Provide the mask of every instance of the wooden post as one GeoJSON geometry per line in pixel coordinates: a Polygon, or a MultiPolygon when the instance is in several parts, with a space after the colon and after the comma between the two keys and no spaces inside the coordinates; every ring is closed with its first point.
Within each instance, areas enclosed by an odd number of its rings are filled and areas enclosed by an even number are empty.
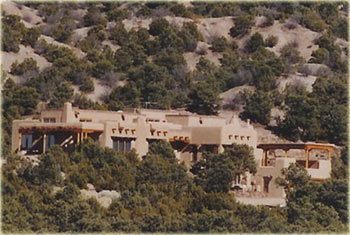
{"type": "Polygon", "coordinates": [[[22,151],[21,150],[22,137],[22,133],[19,133],[19,137],[17,138],[19,138],[18,147],[18,152],[22,151]]]}
{"type": "Polygon", "coordinates": [[[331,160],[332,149],[328,149],[328,160],[331,160]]]}
{"type": "Polygon", "coordinates": [[[262,166],[266,166],[265,165],[266,161],[265,163],[266,157],[266,152],[264,148],[263,152],[262,161],[262,166]]]}
{"type": "Polygon", "coordinates": [[[288,150],[284,150],[284,156],[286,159],[288,155],[287,154],[288,150]]]}
{"type": "Polygon", "coordinates": [[[80,132],[77,132],[77,143],[80,143],[80,132]]]}
{"type": "Polygon", "coordinates": [[[46,151],[46,133],[44,133],[43,136],[43,153],[47,152],[46,151]]]}
{"type": "Polygon", "coordinates": [[[309,150],[307,147],[306,152],[306,161],[305,168],[308,169],[309,165],[309,150]]]}

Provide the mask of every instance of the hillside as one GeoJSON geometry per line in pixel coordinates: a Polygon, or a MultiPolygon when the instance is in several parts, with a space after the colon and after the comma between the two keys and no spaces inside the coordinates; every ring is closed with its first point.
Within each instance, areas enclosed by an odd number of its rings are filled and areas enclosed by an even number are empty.
{"type": "MultiPolygon", "coordinates": [[[[183,2],[21,2],[7,1],[2,3],[2,158],[2,231],[16,233],[83,233],[156,233],[309,233],[322,232],[344,233],[348,228],[348,87],[348,2],[183,2]],[[335,144],[336,148],[327,164],[330,173],[325,181],[314,183],[303,166],[292,164],[272,180],[287,194],[286,204],[275,208],[242,204],[237,198],[247,191],[232,192],[237,178],[252,187],[247,198],[266,197],[270,187],[264,184],[273,177],[260,175],[261,183],[246,180],[248,171],[254,175],[258,172],[258,165],[251,147],[233,144],[220,154],[204,152],[198,160],[196,150],[187,150],[197,156],[189,169],[176,158],[173,147],[167,142],[144,138],[149,152],[141,158],[130,143],[139,137],[128,140],[130,152],[123,150],[128,148],[124,137],[116,143],[123,152],[102,147],[91,139],[73,142],[75,133],[68,137],[69,144],[74,143],[69,154],[58,145],[48,146],[48,151],[25,156],[23,151],[12,153],[11,148],[13,119],[38,118],[41,109],[61,109],[65,102],[72,102],[73,106],[85,109],[118,111],[124,109],[139,108],[184,110],[201,115],[217,115],[230,120],[234,115],[239,116],[241,124],[249,120],[258,134],[258,143],[300,143],[309,141],[335,144]]],[[[30,130],[19,138],[28,145],[34,135],[30,130]]],[[[320,153],[315,150],[316,162],[310,168],[325,169],[318,166],[320,153]]],[[[39,135],[33,142],[45,144],[44,137],[39,135]]],[[[321,160],[328,158],[323,151],[321,160]]]]}

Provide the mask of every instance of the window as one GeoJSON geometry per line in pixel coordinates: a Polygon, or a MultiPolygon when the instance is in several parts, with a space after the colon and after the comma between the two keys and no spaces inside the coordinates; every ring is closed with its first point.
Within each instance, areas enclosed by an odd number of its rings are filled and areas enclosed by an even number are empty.
{"type": "Polygon", "coordinates": [[[113,138],[113,149],[118,152],[121,153],[126,153],[131,151],[131,143],[132,139],[130,138],[113,138]]]}
{"type": "Polygon", "coordinates": [[[130,152],[131,150],[131,141],[127,141],[125,142],[126,144],[126,152],[130,152]]]}
{"type": "Polygon", "coordinates": [[[90,119],[81,118],[80,121],[81,122],[92,122],[92,120],[90,119]]]}
{"type": "Polygon", "coordinates": [[[44,123],[55,123],[56,121],[56,119],[54,118],[44,118],[44,123]]]}
{"type": "Polygon", "coordinates": [[[32,146],[32,135],[22,135],[21,144],[21,149],[24,150],[29,150],[32,146]]]}
{"type": "Polygon", "coordinates": [[[50,148],[48,147],[50,147],[55,144],[55,136],[52,134],[48,135],[46,135],[46,150],[50,148]]]}

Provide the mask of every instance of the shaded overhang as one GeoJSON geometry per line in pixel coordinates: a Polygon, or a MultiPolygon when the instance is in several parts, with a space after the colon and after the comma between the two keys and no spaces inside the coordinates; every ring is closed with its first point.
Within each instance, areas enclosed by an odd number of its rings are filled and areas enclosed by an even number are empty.
{"type": "Polygon", "coordinates": [[[260,144],[256,147],[265,150],[278,149],[282,149],[287,151],[291,149],[297,149],[308,150],[312,149],[327,150],[332,150],[336,148],[337,147],[333,144],[319,143],[310,142],[306,142],[308,143],[285,143],[265,144],[260,144]]]}
{"type": "Polygon", "coordinates": [[[104,130],[104,125],[100,123],[55,123],[27,122],[29,123],[24,122],[19,125],[19,132],[35,132],[44,133],[56,131],[80,132],[103,132],[104,130]]]}

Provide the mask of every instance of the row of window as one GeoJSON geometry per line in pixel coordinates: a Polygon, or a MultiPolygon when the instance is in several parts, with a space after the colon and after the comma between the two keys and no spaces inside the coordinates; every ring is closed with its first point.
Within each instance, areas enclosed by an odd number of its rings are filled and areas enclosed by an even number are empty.
{"type": "MultiPolygon", "coordinates": [[[[56,123],[56,119],[54,118],[44,118],[43,121],[45,123],[56,123]]],[[[82,118],[81,117],[80,122],[92,122],[92,119],[82,118]]]]}
{"type": "MultiPolygon", "coordinates": [[[[21,149],[24,150],[28,150],[32,148],[33,142],[33,135],[29,134],[25,135],[22,135],[21,142],[21,149]]],[[[53,134],[49,135],[51,134],[47,135],[46,136],[46,142],[45,146],[46,150],[50,147],[55,144],[55,136],[53,134]]]]}
{"type": "Polygon", "coordinates": [[[131,143],[132,139],[128,138],[113,138],[113,149],[118,152],[121,153],[127,153],[131,151],[131,143]]]}

